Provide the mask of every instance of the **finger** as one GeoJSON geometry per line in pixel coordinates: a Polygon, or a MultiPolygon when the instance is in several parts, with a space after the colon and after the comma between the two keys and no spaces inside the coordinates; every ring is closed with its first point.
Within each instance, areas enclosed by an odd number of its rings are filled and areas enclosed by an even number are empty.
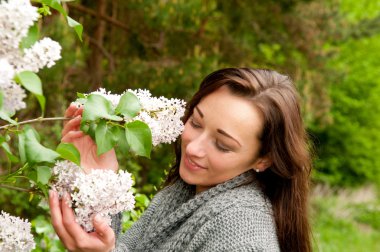
{"type": "Polygon", "coordinates": [[[63,136],[65,137],[62,137],[61,142],[66,143],[71,143],[75,140],[79,138],[84,136],[85,134],[81,131],[70,131],[63,136]]]}
{"type": "Polygon", "coordinates": [[[76,241],[75,244],[81,243],[87,239],[85,238],[89,238],[88,235],[82,228],[75,220],[75,216],[73,211],[71,207],[67,204],[70,200],[69,194],[65,193],[64,198],[61,202],[62,216],[62,222],[65,229],[70,236],[76,241]]]}
{"type": "Polygon", "coordinates": [[[66,110],[64,114],[64,117],[72,117],[78,108],[77,104],[73,103],[72,102],[66,110]]]}
{"type": "MultiPolygon", "coordinates": [[[[64,114],[65,119],[66,118],[70,118],[74,117],[74,115],[78,108],[78,104],[77,106],[75,103],[71,103],[67,109],[66,110],[64,114]]],[[[69,122],[65,121],[63,122],[63,126],[64,126],[69,122]]]]}
{"type": "Polygon", "coordinates": [[[70,131],[79,131],[80,128],[81,116],[79,115],[69,121],[67,123],[64,127],[62,131],[62,137],[63,137],[70,131]]]}
{"type": "Polygon", "coordinates": [[[75,111],[74,116],[82,115],[82,114],[84,110],[84,109],[83,105],[80,105],[78,109],[75,111]]]}
{"type": "Polygon", "coordinates": [[[98,214],[94,217],[93,223],[95,230],[96,234],[98,235],[99,239],[103,241],[104,244],[110,245],[115,243],[115,235],[113,230],[112,229],[102,217],[98,214]]]}
{"type": "Polygon", "coordinates": [[[51,218],[52,224],[57,234],[63,243],[67,246],[70,242],[72,243],[70,235],[67,232],[64,227],[62,223],[62,215],[59,201],[58,196],[56,191],[50,190],[49,193],[49,203],[51,214],[51,218]]]}

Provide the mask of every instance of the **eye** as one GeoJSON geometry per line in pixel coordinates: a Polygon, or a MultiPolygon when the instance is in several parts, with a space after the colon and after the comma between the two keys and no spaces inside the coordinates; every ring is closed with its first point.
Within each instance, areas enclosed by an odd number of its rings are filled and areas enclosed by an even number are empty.
{"type": "Polygon", "coordinates": [[[215,145],[217,149],[223,152],[230,152],[230,149],[226,147],[218,142],[215,142],[215,145]]]}
{"type": "Polygon", "coordinates": [[[194,128],[201,128],[201,125],[195,121],[193,117],[192,117],[188,120],[190,120],[190,125],[194,128]]]}

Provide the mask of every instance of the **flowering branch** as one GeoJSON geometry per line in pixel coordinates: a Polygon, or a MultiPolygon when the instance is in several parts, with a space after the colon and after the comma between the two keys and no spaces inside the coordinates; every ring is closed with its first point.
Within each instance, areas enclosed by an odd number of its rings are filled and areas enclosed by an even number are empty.
{"type": "Polygon", "coordinates": [[[6,130],[9,128],[25,124],[29,124],[38,122],[51,121],[63,121],[72,119],[72,117],[56,117],[46,118],[41,117],[33,119],[32,119],[20,122],[16,124],[8,124],[0,127],[0,130],[6,130]]]}

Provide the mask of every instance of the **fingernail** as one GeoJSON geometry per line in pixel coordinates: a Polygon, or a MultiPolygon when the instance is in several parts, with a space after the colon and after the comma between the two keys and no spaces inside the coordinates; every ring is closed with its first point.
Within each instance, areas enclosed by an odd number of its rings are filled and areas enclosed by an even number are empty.
{"type": "Polygon", "coordinates": [[[54,191],[53,190],[49,190],[49,198],[53,198],[54,195],[54,191]]]}
{"type": "Polygon", "coordinates": [[[70,200],[70,196],[69,193],[65,191],[63,194],[63,199],[67,202],[71,201],[70,200]]]}
{"type": "Polygon", "coordinates": [[[71,207],[71,200],[70,195],[69,193],[65,191],[63,194],[63,199],[67,206],[71,207]]]}
{"type": "Polygon", "coordinates": [[[98,214],[97,213],[94,217],[94,222],[99,223],[97,224],[101,223],[102,219],[100,215],[98,214]]]}

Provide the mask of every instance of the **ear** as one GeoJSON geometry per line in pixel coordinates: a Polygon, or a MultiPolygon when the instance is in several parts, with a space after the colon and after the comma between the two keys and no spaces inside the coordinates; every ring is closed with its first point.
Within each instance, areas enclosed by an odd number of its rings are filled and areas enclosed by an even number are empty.
{"type": "Polygon", "coordinates": [[[272,159],[267,156],[263,156],[265,157],[258,158],[254,164],[253,165],[254,170],[256,170],[258,172],[262,172],[264,171],[273,164],[272,159]]]}

